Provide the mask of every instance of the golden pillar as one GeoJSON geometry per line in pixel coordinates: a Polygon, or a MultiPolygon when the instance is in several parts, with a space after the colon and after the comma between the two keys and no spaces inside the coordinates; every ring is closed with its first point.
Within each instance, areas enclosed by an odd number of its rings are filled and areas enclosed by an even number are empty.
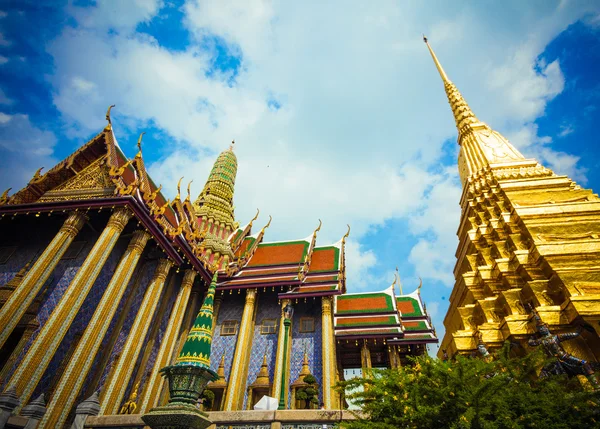
{"type": "MultiPolygon", "coordinates": [[[[272,397],[279,399],[281,395],[282,384],[283,385],[285,392],[285,405],[287,403],[289,380],[289,371],[285,374],[283,374],[283,368],[290,368],[290,353],[285,353],[284,346],[285,342],[284,312],[284,308],[289,304],[291,305],[291,299],[283,299],[281,302],[281,311],[276,356],[272,397]],[[282,382],[282,376],[286,377],[283,383],[282,382]]],[[[291,348],[291,341],[289,341],[288,348],[291,348]]]]}
{"type": "Polygon", "coordinates": [[[390,368],[394,369],[395,368],[399,368],[402,366],[401,363],[400,356],[398,352],[398,346],[396,345],[388,345],[388,355],[390,366],[390,368]]]}
{"type": "Polygon", "coordinates": [[[141,415],[157,405],[164,383],[164,379],[159,373],[160,369],[168,365],[171,359],[185,312],[195,278],[197,274],[194,270],[186,270],[175,302],[155,361],[151,374],[148,379],[144,392],[139,401],[139,411],[141,415]]]}
{"type": "Polygon", "coordinates": [[[165,287],[167,289],[164,294],[156,314],[155,321],[148,334],[148,341],[145,343],[142,357],[138,366],[138,370],[132,384],[134,386],[141,385],[141,388],[138,393],[142,395],[146,385],[144,377],[149,375],[149,373],[145,372],[150,356],[151,355],[155,345],[159,340],[159,332],[160,326],[165,315],[170,310],[171,298],[176,292],[176,276],[171,276],[171,277],[165,287]]]}
{"type": "Polygon", "coordinates": [[[64,425],[92,366],[96,355],[102,344],[103,339],[116,312],[119,303],[125,291],[141,255],[150,237],[148,233],[141,231],[136,231],[133,236],[101,299],[74,352],[52,396],[46,412],[37,429],[60,427],[64,425]]]}
{"type": "Polygon", "coordinates": [[[229,380],[229,386],[225,401],[224,411],[242,410],[242,403],[246,386],[246,381],[250,354],[253,336],[254,319],[256,298],[256,289],[247,289],[245,302],[233,360],[234,363],[231,368],[229,380]]]}
{"type": "Polygon", "coordinates": [[[370,377],[371,373],[370,369],[372,368],[370,351],[366,340],[363,340],[363,344],[361,348],[361,366],[364,372],[363,377],[370,377]]]}
{"type": "Polygon", "coordinates": [[[119,410],[140,352],[145,338],[163,290],[167,275],[173,264],[169,259],[160,259],[147,289],[120,356],[111,377],[104,385],[100,413],[106,415],[117,414],[119,410]]]}
{"type": "Polygon", "coordinates": [[[220,307],[222,302],[223,298],[222,296],[215,296],[214,300],[213,315],[212,333],[214,336],[214,331],[217,324],[220,307]]]}
{"type": "Polygon", "coordinates": [[[9,387],[15,387],[21,399],[21,404],[27,403],[77,314],[121,234],[132,215],[129,210],[122,208],[114,211],[109,220],[107,225],[66,290],[47,321],[42,328],[9,382],[9,387]]]}
{"type": "Polygon", "coordinates": [[[333,387],[336,382],[336,353],[335,349],[336,345],[334,335],[332,307],[332,297],[322,297],[322,346],[323,400],[325,409],[334,409],[337,404],[337,393],[333,387]]]}
{"type": "Polygon", "coordinates": [[[86,221],[86,216],[78,212],[71,212],[59,231],[25,276],[18,286],[12,293],[6,302],[0,309],[0,325],[1,329],[0,336],[0,348],[2,347],[29,307],[49,277],[71,243],[86,221]]]}

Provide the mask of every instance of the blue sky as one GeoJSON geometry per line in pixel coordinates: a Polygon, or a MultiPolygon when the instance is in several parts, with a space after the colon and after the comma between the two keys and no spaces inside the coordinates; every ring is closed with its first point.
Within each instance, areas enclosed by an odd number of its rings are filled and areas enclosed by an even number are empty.
{"type": "Polygon", "coordinates": [[[0,16],[0,177],[3,187],[21,188],[41,165],[48,169],[102,129],[107,105],[116,104],[112,118],[121,148],[133,157],[138,134],[145,130],[144,155],[153,177],[173,197],[179,176],[195,181],[191,189],[198,193],[217,154],[234,138],[240,164],[235,199],[237,220],[244,224],[260,207],[260,222],[274,218],[266,240],[294,239],[308,236],[322,218],[324,224],[318,239],[322,245],[339,240],[349,222],[353,228],[348,248],[348,290],[378,290],[390,285],[395,267],[399,267],[405,291],[411,292],[423,277],[423,293],[440,335],[453,280],[460,191],[456,165],[456,129],[438,76],[420,36],[425,31],[451,79],[455,82],[479,118],[507,136],[523,153],[597,191],[600,187],[599,151],[595,124],[600,123],[600,6],[591,2],[547,1],[487,3],[431,1],[426,8],[419,2],[339,2],[203,1],[133,0],[129,1],[4,2],[0,16]]]}

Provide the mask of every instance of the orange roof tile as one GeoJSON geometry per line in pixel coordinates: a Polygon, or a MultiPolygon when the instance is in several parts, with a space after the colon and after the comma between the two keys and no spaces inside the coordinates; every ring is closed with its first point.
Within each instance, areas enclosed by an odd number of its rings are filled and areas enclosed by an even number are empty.
{"type": "Polygon", "coordinates": [[[312,259],[310,267],[310,272],[327,271],[335,271],[339,269],[339,249],[336,247],[330,246],[332,247],[320,248],[315,248],[312,255],[312,259]]]}
{"type": "Polygon", "coordinates": [[[259,245],[253,256],[248,263],[247,266],[264,266],[273,265],[298,264],[303,261],[309,247],[309,243],[305,241],[299,241],[297,242],[266,243],[259,245]]]}

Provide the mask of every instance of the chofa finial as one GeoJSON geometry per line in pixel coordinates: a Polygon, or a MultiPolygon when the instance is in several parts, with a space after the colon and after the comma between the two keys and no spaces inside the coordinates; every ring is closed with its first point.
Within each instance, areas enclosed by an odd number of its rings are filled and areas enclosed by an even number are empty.
{"type": "Polygon", "coordinates": [[[191,185],[193,182],[193,180],[192,180],[188,183],[187,190],[187,199],[190,200],[191,198],[191,185]]]}
{"type": "Polygon", "coordinates": [[[145,133],[146,132],[142,132],[139,137],[138,139],[137,146],[140,153],[141,151],[141,144],[143,136],[145,133]]]}
{"type": "Polygon", "coordinates": [[[108,107],[106,114],[106,119],[109,125],[111,125],[112,124],[110,114],[112,108],[116,106],[113,104],[108,107]]]}
{"type": "Polygon", "coordinates": [[[180,199],[180,189],[181,183],[184,177],[182,176],[179,180],[177,186],[177,194],[176,199],[180,199]]]}

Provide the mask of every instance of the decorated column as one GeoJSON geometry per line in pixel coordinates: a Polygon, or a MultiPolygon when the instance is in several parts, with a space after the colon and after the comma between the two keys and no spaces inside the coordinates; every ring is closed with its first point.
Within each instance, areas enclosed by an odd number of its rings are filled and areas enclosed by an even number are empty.
{"type": "Polygon", "coordinates": [[[103,388],[103,396],[101,402],[101,414],[114,414],[118,413],[135,366],[145,338],[163,290],[167,275],[173,264],[169,259],[160,259],[141,304],[113,373],[103,388]]]}
{"type": "Polygon", "coordinates": [[[71,243],[82,227],[87,219],[84,214],[77,212],[72,212],[65,221],[62,227],[31,268],[0,310],[0,349],[2,347],[29,307],[49,277],[71,243]]]}
{"type": "Polygon", "coordinates": [[[229,379],[229,387],[225,401],[224,411],[242,410],[244,393],[246,390],[246,381],[250,352],[252,345],[254,316],[256,296],[256,289],[248,289],[246,292],[245,306],[244,307],[233,360],[234,364],[232,366],[229,379]]]}
{"type": "Polygon", "coordinates": [[[390,364],[390,368],[397,368],[401,367],[401,363],[400,358],[398,351],[397,345],[388,345],[388,355],[390,364]]]}
{"type": "Polygon", "coordinates": [[[141,231],[136,231],[133,236],[101,299],[74,352],[57,386],[47,407],[47,411],[38,428],[49,428],[62,427],[65,423],[91,368],[96,355],[101,347],[102,341],[107,331],[142,253],[150,237],[148,233],[141,231]]]}
{"type": "Polygon", "coordinates": [[[289,346],[289,342],[286,335],[284,309],[291,305],[291,300],[287,299],[283,299],[281,302],[281,313],[276,355],[273,392],[273,397],[279,400],[282,394],[285,395],[285,400],[287,400],[288,387],[289,381],[289,370],[290,358],[288,350],[289,346]],[[286,368],[288,369],[286,375],[286,368]]]}
{"type": "Polygon", "coordinates": [[[214,330],[216,326],[218,318],[218,316],[223,297],[222,296],[219,296],[215,297],[214,307],[213,322],[212,331],[213,329],[213,336],[214,334],[214,330]]]}
{"type": "Polygon", "coordinates": [[[58,303],[47,321],[42,328],[9,382],[8,386],[14,386],[23,404],[28,401],[72,323],[122,232],[132,215],[129,210],[122,208],[114,211],[109,220],[107,225],[58,303]]]}
{"type": "Polygon", "coordinates": [[[164,367],[168,365],[174,352],[180,328],[185,312],[196,275],[196,270],[186,270],[166,328],[151,374],[148,378],[146,386],[139,402],[141,414],[157,405],[160,395],[164,385],[164,380],[160,375],[160,370],[164,367]]]}
{"type": "Polygon", "coordinates": [[[333,387],[336,383],[336,357],[334,331],[333,326],[332,303],[332,297],[322,297],[322,347],[323,359],[322,363],[323,367],[323,401],[325,409],[332,409],[336,407],[337,403],[336,399],[337,395],[333,387]]]}
{"type": "Polygon", "coordinates": [[[372,368],[370,351],[366,340],[363,340],[363,344],[361,348],[361,366],[364,372],[363,376],[366,377],[370,377],[371,373],[370,369],[372,368]]]}
{"type": "Polygon", "coordinates": [[[198,408],[197,403],[208,382],[218,379],[217,374],[210,369],[210,361],[212,338],[213,304],[217,277],[217,273],[215,273],[206,296],[175,365],[164,367],[160,371],[163,376],[168,379],[170,396],[169,403],[164,406],[152,409],[149,413],[142,416],[143,421],[153,429],[204,429],[212,424],[198,408]]]}

